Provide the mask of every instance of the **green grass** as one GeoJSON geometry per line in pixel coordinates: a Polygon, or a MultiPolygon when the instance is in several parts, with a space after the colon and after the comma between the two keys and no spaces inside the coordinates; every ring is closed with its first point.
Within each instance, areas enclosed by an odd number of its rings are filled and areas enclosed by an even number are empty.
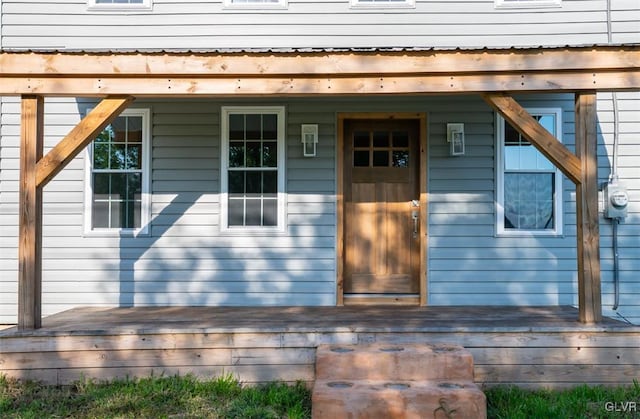
{"type": "Polygon", "coordinates": [[[534,418],[557,419],[623,418],[627,419],[640,418],[640,385],[636,381],[632,386],[611,388],[600,386],[581,386],[571,389],[561,391],[543,390],[529,391],[514,387],[497,387],[485,391],[487,398],[487,413],[489,418],[504,419],[525,419],[534,418]]]}
{"type": "Polygon", "coordinates": [[[86,380],[80,381],[71,386],[46,386],[31,382],[19,382],[0,377],[0,417],[7,418],[125,418],[283,418],[298,419],[310,417],[310,393],[303,383],[292,385],[275,383],[254,387],[243,387],[233,376],[225,376],[210,380],[199,380],[191,376],[178,377],[161,377],[98,383],[86,380]]]}
{"type": "MultiPolygon", "coordinates": [[[[0,418],[182,418],[233,418],[252,419],[287,418],[296,419],[309,418],[311,414],[311,402],[310,391],[301,383],[290,385],[275,383],[255,387],[243,386],[233,376],[228,375],[209,380],[199,380],[192,376],[176,377],[160,377],[99,383],[88,380],[82,380],[70,386],[47,386],[31,382],[20,382],[0,376],[0,418]]],[[[486,390],[488,417],[497,419],[542,418],[547,419],[640,418],[640,385],[636,382],[633,386],[612,388],[582,386],[570,390],[558,391],[545,390],[529,391],[513,387],[497,387],[486,390]]]]}

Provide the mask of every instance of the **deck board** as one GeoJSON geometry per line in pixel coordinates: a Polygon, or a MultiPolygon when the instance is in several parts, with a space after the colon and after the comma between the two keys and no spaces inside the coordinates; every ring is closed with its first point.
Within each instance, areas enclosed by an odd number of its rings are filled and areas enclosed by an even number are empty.
{"type": "Polygon", "coordinates": [[[539,307],[486,306],[479,307],[457,306],[419,307],[415,306],[347,306],[341,307],[148,307],[122,308],[76,308],[44,318],[42,328],[34,331],[20,332],[13,328],[0,331],[0,336],[24,334],[34,336],[89,332],[93,334],[105,334],[133,332],[137,333],[214,331],[219,332],[280,332],[294,330],[298,332],[335,331],[340,330],[382,332],[450,332],[472,331],[481,332],[564,331],[577,331],[628,330],[635,327],[624,322],[608,318],[595,325],[586,325],[578,322],[578,310],[569,306],[539,307]]]}

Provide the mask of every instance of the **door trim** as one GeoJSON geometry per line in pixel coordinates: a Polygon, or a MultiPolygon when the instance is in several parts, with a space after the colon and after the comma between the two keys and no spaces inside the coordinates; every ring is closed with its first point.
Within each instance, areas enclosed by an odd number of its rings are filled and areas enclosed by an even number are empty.
{"type": "Polygon", "coordinates": [[[345,260],[344,231],[344,220],[345,206],[344,195],[344,165],[345,161],[344,150],[344,120],[361,119],[374,119],[387,120],[391,119],[402,120],[417,120],[419,124],[419,165],[420,225],[421,236],[420,243],[419,306],[427,306],[427,254],[428,236],[427,207],[428,203],[427,194],[427,177],[426,173],[427,163],[427,118],[426,113],[337,113],[337,183],[336,187],[337,191],[336,197],[337,203],[337,243],[336,248],[337,254],[336,305],[340,306],[344,305],[344,264],[345,260]]]}

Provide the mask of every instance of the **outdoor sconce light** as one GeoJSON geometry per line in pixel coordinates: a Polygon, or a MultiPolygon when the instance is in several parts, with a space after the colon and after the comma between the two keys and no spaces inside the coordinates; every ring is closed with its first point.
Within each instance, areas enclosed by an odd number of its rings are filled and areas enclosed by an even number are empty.
{"type": "Polygon", "coordinates": [[[447,123],[447,140],[450,144],[450,156],[460,156],[465,154],[464,123],[447,123]]]}
{"type": "Polygon", "coordinates": [[[302,124],[301,129],[301,140],[303,147],[303,155],[306,157],[312,157],[316,156],[316,151],[318,139],[318,124],[302,124]]]}

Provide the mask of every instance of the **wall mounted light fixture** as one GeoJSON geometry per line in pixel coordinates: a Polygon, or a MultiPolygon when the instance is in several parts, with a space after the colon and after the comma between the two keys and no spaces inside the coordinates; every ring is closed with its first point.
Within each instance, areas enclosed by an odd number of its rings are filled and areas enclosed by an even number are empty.
{"type": "Polygon", "coordinates": [[[447,140],[450,144],[450,156],[460,156],[465,154],[464,123],[447,123],[447,140]]]}
{"type": "Polygon", "coordinates": [[[301,129],[301,140],[303,147],[303,155],[306,157],[312,157],[316,156],[317,149],[318,135],[318,124],[302,124],[301,129]]]}

